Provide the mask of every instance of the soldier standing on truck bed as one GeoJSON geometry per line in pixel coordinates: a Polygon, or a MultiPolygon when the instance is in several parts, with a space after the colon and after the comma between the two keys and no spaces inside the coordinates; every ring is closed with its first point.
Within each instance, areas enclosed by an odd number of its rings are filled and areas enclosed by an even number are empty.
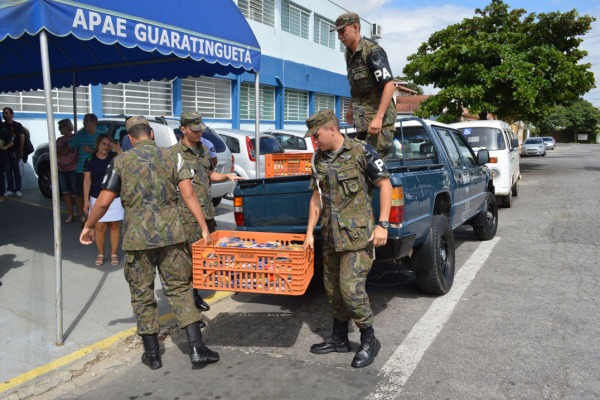
{"type": "Polygon", "coordinates": [[[200,226],[204,237],[208,237],[209,233],[200,204],[191,185],[191,172],[187,169],[181,156],[158,147],[153,140],[153,132],[148,121],[143,116],[135,116],[126,120],[126,128],[134,147],[114,158],[109,165],[102,183],[102,189],[80,236],[81,244],[91,244],[95,236],[94,225],[104,214],[115,197],[120,194],[125,214],[123,228],[123,248],[126,252],[125,275],[130,287],[132,308],[137,318],[138,333],[142,338],[144,349],[141,362],[154,370],[162,367],[158,344],[159,318],[157,304],[154,294],[154,282],[157,268],[162,283],[166,298],[181,328],[185,328],[190,347],[191,364],[219,362],[219,354],[211,350],[204,344],[199,324],[201,316],[194,304],[192,293],[192,272],[190,256],[186,243],[186,238],[178,207],[179,189],[182,198],[200,226]]]}
{"type": "Polygon", "coordinates": [[[323,266],[324,286],[334,318],[332,334],[321,343],[313,345],[310,350],[313,354],[326,354],[332,352],[347,352],[351,349],[348,335],[350,319],[354,321],[361,333],[360,346],[351,364],[355,369],[370,365],[380,349],[380,343],[374,334],[373,323],[374,317],[365,288],[367,275],[372,265],[375,247],[384,246],[387,241],[388,220],[392,202],[392,188],[386,166],[372,146],[360,140],[347,138],[339,131],[338,120],[331,108],[319,112],[306,120],[308,130],[305,137],[313,136],[319,148],[313,157],[313,171],[309,187],[313,192],[309,206],[309,217],[305,241],[314,249],[313,230],[321,216],[321,233],[323,240],[323,266]],[[372,204],[372,194],[374,186],[380,188],[380,204],[379,223],[375,227],[372,204]]]}
{"type": "Polygon", "coordinates": [[[345,57],[347,68],[347,77],[350,83],[351,99],[346,115],[346,122],[350,125],[356,125],[357,138],[368,141],[376,150],[384,161],[393,145],[394,127],[397,117],[395,105],[392,100],[394,89],[393,77],[386,53],[380,46],[361,37],[360,18],[356,13],[348,12],[339,16],[335,22],[335,29],[338,34],[338,39],[346,46],[345,57]]]}

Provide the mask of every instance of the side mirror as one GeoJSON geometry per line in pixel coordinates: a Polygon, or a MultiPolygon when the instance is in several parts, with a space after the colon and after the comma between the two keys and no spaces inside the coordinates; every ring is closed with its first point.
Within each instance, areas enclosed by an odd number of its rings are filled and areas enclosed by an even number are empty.
{"type": "Polygon", "coordinates": [[[511,138],[511,146],[516,149],[517,148],[519,147],[519,142],[518,138],[511,138]]]}
{"type": "Polygon", "coordinates": [[[478,164],[481,165],[488,163],[489,163],[490,159],[489,155],[489,151],[485,149],[482,149],[478,151],[477,156],[478,164]]]}

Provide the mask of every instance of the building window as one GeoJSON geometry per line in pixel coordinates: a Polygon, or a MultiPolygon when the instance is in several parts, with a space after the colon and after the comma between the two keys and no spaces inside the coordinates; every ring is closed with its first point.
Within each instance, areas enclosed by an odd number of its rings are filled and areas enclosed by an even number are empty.
{"type": "Polygon", "coordinates": [[[314,106],[315,110],[314,111],[315,113],[321,110],[326,109],[330,109],[335,110],[335,96],[332,95],[316,94],[314,96],[314,106]]]}
{"type": "Polygon", "coordinates": [[[335,49],[337,38],[337,34],[334,23],[316,14],[315,13],[314,20],[314,42],[318,43],[325,46],[335,49]],[[329,31],[333,29],[333,33],[329,31]]]}
{"type": "Polygon", "coordinates": [[[309,33],[309,24],[310,12],[293,3],[286,0],[282,0],[281,25],[281,29],[284,31],[303,38],[308,39],[309,33]]]}
{"type": "Polygon", "coordinates": [[[159,116],[172,115],[172,86],[169,80],[155,81],[118,84],[108,84],[102,86],[102,102],[104,114],[137,115],[154,115],[159,116]]]}
{"type": "Polygon", "coordinates": [[[274,27],[275,25],[275,0],[238,0],[238,7],[244,16],[249,19],[274,27]]]}
{"type": "Polygon", "coordinates": [[[204,118],[210,118],[231,119],[231,80],[205,77],[193,78],[182,79],[182,111],[195,110],[201,113],[204,118]]]}
{"type": "MultiPolygon", "coordinates": [[[[37,90],[35,91],[15,92],[0,94],[0,104],[4,107],[8,107],[12,108],[14,112],[39,112],[46,113],[45,98],[44,90],[37,90]]],[[[52,101],[54,112],[58,113],[73,114],[73,96],[72,87],[67,88],[52,89],[52,101]]],[[[77,88],[77,114],[84,114],[89,112],[91,108],[89,90],[89,86],[81,86],[77,88]]]]}
{"type": "Polygon", "coordinates": [[[289,89],[285,91],[284,121],[305,121],[306,118],[308,118],[308,92],[293,90],[289,89]]]}
{"type": "MultiPolygon", "coordinates": [[[[240,101],[240,118],[244,119],[255,120],[255,88],[254,83],[243,82],[241,86],[240,101]]],[[[259,106],[260,120],[275,120],[275,87],[260,85],[259,90],[260,102],[259,106]]]]}

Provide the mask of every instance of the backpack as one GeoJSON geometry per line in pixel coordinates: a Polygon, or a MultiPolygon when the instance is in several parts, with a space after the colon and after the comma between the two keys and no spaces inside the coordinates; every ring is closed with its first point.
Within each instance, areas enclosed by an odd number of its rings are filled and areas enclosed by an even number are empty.
{"type": "Polygon", "coordinates": [[[34,152],[34,148],[32,142],[31,143],[30,133],[28,129],[24,126],[23,127],[25,142],[23,148],[23,157],[22,159],[24,163],[27,163],[28,156],[32,153],[34,152]]]}

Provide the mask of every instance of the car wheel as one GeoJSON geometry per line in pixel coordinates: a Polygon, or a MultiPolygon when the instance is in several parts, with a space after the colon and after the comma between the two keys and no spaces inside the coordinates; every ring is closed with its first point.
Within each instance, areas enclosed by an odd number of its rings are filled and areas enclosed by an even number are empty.
{"type": "Polygon", "coordinates": [[[445,215],[434,215],[431,224],[426,241],[420,246],[411,260],[418,265],[425,266],[425,270],[415,272],[418,286],[423,293],[435,295],[444,295],[450,290],[453,284],[455,269],[455,243],[453,233],[447,218],[445,215]]]}
{"type": "Polygon", "coordinates": [[[512,193],[513,197],[517,197],[518,195],[518,179],[513,186],[512,189],[512,193]]]}
{"type": "Polygon", "coordinates": [[[217,197],[219,198],[212,198],[212,202],[215,208],[216,207],[220,204],[220,203],[222,199],[222,197],[217,197]]]}
{"type": "Polygon", "coordinates": [[[477,217],[473,226],[474,232],[477,239],[484,241],[493,239],[495,237],[498,225],[498,208],[495,196],[491,193],[487,191],[486,200],[486,204],[477,217]]]}
{"type": "MultiPolygon", "coordinates": [[[[512,191],[509,191],[509,194],[505,196],[500,196],[500,201],[501,200],[500,204],[502,204],[502,207],[507,208],[511,208],[512,206],[512,191]]],[[[498,199],[499,197],[496,197],[496,200],[498,204],[498,199]]]]}
{"type": "Polygon", "coordinates": [[[52,196],[51,175],[49,163],[46,162],[38,168],[38,185],[39,189],[43,196],[50,199],[52,196]]]}

